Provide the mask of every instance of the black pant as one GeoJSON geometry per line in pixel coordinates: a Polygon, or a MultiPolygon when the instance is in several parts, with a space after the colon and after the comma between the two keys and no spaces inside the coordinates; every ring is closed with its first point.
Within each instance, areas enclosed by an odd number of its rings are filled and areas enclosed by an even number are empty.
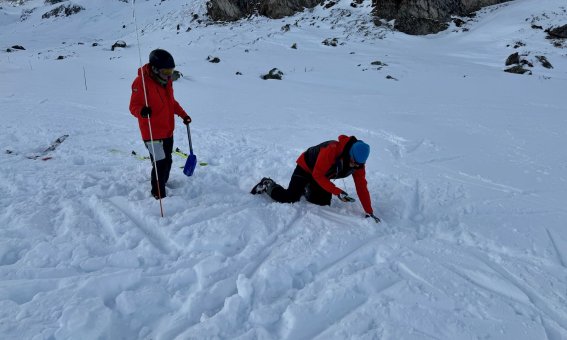
{"type": "Polygon", "coordinates": [[[311,175],[299,166],[297,166],[293,173],[287,189],[285,189],[280,185],[276,183],[269,194],[275,201],[282,203],[291,203],[298,202],[304,194],[306,197],[307,201],[319,205],[330,205],[331,202],[332,194],[328,192],[318,185],[311,175]]]}
{"type": "Polygon", "coordinates": [[[155,165],[157,167],[157,171],[159,179],[159,192],[158,191],[158,184],[156,180],[156,173],[153,160],[153,157],[150,152],[150,158],[152,162],[151,183],[151,191],[154,196],[158,196],[159,193],[162,199],[163,198],[166,197],[166,190],[165,186],[169,178],[172,162],[173,141],[173,137],[169,137],[171,138],[161,139],[165,155],[165,158],[156,162],[155,165]]]}

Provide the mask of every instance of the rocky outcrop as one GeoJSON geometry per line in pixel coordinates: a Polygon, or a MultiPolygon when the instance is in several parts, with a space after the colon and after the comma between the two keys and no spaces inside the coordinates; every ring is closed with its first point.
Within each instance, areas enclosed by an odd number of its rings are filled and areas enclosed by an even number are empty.
{"type": "Polygon", "coordinates": [[[245,13],[250,12],[250,9],[248,5],[253,2],[244,0],[243,1],[229,0],[211,0],[207,2],[207,12],[209,16],[212,20],[219,21],[234,21],[239,19],[245,16],[245,13]]]}
{"type": "Polygon", "coordinates": [[[374,14],[377,19],[395,20],[395,28],[403,32],[410,34],[419,35],[439,32],[447,28],[451,15],[464,16],[487,6],[509,1],[511,0],[373,0],[374,14]]]}
{"type": "Polygon", "coordinates": [[[77,13],[85,9],[84,7],[77,5],[70,4],[66,6],[62,5],[42,15],[42,19],[46,19],[48,18],[62,16],[69,16],[77,13]]]}
{"type": "Polygon", "coordinates": [[[563,25],[563,26],[555,28],[548,30],[547,31],[550,37],[552,38],[567,39],[567,25],[563,25]]]}
{"type": "Polygon", "coordinates": [[[216,21],[234,21],[255,13],[275,19],[280,18],[294,14],[307,8],[311,8],[323,2],[325,0],[209,0],[207,3],[207,12],[210,18],[216,21]]]}
{"type": "Polygon", "coordinates": [[[307,8],[312,8],[322,3],[324,0],[261,0],[258,8],[259,14],[272,18],[280,18],[292,15],[307,8]]]}

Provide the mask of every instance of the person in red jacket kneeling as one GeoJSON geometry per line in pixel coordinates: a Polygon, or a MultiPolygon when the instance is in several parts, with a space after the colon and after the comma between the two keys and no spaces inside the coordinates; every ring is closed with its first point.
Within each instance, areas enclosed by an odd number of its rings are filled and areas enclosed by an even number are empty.
{"type": "Polygon", "coordinates": [[[166,198],[166,190],[165,185],[168,180],[172,164],[173,136],[175,124],[173,115],[178,115],[186,125],[191,122],[191,118],[174,98],[172,83],[172,77],[175,66],[174,59],[170,53],[162,49],[156,49],[149,54],[149,62],[138,70],[138,75],[132,85],[132,92],[129,109],[132,115],[137,118],[143,141],[150,153],[153,166],[155,159],[155,165],[152,169],[151,176],[151,193],[155,199],[166,198]],[[159,182],[156,178],[156,168],[159,182]]]}
{"type": "Polygon", "coordinates": [[[303,195],[308,201],[318,205],[330,205],[332,196],[337,196],[342,202],[354,202],[355,200],[342,190],[334,185],[330,180],[353,176],[357,193],[367,217],[373,218],[378,224],[381,220],[374,215],[371,203],[370,195],[367,188],[365,165],[369,155],[370,149],[369,145],[353,136],[340,135],[337,141],[331,140],[309,148],[298,157],[296,169],[293,173],[287,189],[276,183],[270,178],[265,177],[251,190],[251,194],[267,194],[277,202],[286,203],[298,202],[303,195]]]}

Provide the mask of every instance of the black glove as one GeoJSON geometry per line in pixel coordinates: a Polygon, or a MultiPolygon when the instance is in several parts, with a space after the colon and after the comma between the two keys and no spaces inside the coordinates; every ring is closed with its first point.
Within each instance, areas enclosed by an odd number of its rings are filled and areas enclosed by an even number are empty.
{"type": "Polygon", "coordinates": [[[336,196],[343,202],[355,202],[355,199],[349,196],[346,192],[342,191],[341,192],[341,193],[336,196]]]}
{"type": "Polygon", "coordinates": [[[187,125],[192,122],[192,120],[190,116],[185,116],[187,117],[183,118],[183,122],[186,126],[187,125]]]}
{"type": "Polygon", "coordinates": [[[365,216],[366,218],[370,218],[375,219],[373,220],[377,223],[379,223],[382,221],[372,213],[368,214],[368,212],[365,216]]]}
{"type": "Polygon", "coordinates": [[[152,111],[150,107],[145,106],[141,109],[140,116],[143,118],[150,118],[151,116],[152,111]]]}

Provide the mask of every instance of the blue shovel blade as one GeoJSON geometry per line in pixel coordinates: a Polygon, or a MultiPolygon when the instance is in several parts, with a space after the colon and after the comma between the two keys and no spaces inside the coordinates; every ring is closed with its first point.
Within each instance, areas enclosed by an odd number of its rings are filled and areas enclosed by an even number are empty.
{"type": "Polygon", "coordinates": [[[190,154],[187,159],[184,167],[183,172],[186,176],[192,176],[196,167],[197,163],[197,159],[195,155],[194,154],[190,154]]]}

